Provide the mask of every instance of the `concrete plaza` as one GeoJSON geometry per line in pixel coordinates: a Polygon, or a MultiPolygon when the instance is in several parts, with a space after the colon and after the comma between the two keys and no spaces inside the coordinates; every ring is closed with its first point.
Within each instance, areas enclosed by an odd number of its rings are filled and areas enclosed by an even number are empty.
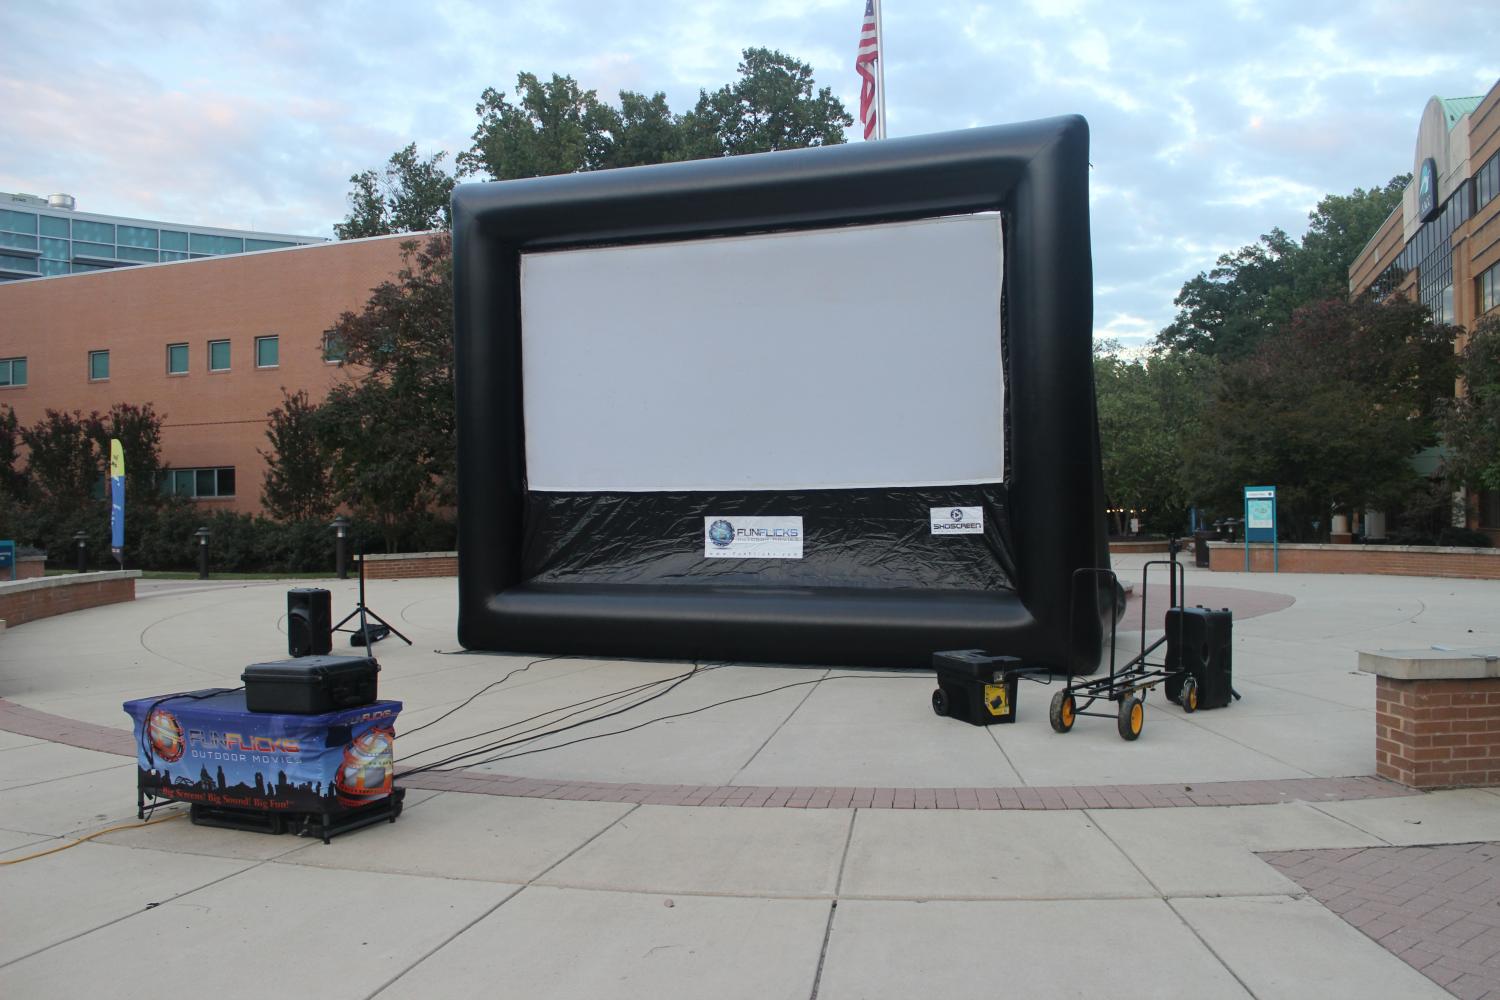
{"type": "MultiPolygon", "coordinates": [[[[369,602],[415,643],[380,642],[381,696],[405,702],[398,738],[398,771],[474,750],[469,769],[413,775],[401,820],[321,842],[196,827],[182,819],[103,834],[73,848],[0,868],[0,997],[155,996],[170,982],[231,997],[292,989],[325,997],[1063,997],[1415,997],[1482,996],[1500,987],[1499,795],[1487,789],[1417,794],[1374,778],[1374,678],[1355,671],[1357,649],[1500,645],[1500,583],[1426,578],[1215,574],[1189,568],[1187,601],[1235,608],[1236,705],[1189,716],[1153,693],[1140,740],[1122,742],[1112,720],[1083,718],[1070,734],[1053,734],[1045,718],[1052,687],[1022,684],[1017,723],[977,729],[931,713],[931,673],[708,664],[653,701],[689,664],[465,654],[456,645],[454,580],[371,581],[369,602]],[[595,722],[569,707],[588,699],[619,716],[595,722]],[[524,743],[529,728],[585,725],[524,743]],[[524,666],[510,679],[459,707],[483,687],[524,666]]],[[[124,699],[238,683],[245,664],[285,656],[285,583],[141,583],[138,601],[31,623],[0,636],[0,863],[135,820],[134,769],[124,699]]],[[[333,582],[335,614],[353,607],[355,584],[333,582]]],[[[1115,560],[1138,590],[1143,556],[1115,560]]],[[[1158,624],[1164,595],[1153,582],[1151,618],[1158,624]]],[[[1140,636],[1125,631],[1118,646],[1128,657],[1140,636]]]]}

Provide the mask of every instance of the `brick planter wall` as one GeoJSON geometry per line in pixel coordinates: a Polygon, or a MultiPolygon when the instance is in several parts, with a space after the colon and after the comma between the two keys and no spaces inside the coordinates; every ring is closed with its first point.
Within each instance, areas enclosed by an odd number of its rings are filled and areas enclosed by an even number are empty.
{"type": "Polygon", "coordinates": [[[138,570],[78,574],[0,583],[0,618],[9,627],[68,612],[135,599],[135,580],[141,575],[138,570]]]}
{"type": "Polygon", "coordinates": [[[1500,678],[1407,680],[1377,675],[1376,758],[1378,775],[1418,788],[1500,785],[1500,678]]]}
{"type": "MultiPolygon", "coordinates": [[[[1143,541],[1110,541],[1108,547],[1111,554],[1144,554],[1165,553],[1169,552],[1169,542],[1165,539],[1155,539],[1143,541]]],[[[1184,546],[1184,550],[1190,552],[1190,543],[1184,546]]]]}
{"type": "Polygon", "coordinates": [[[44,578],[45,574],[45,556],[19,556],[16,562],[16,580],[44,578]]]}
{"type": "MultiPolygon", "coordinates": [[[[1500,579],[1500,549],[1414,546],[1281,544],[1279,548],[1279,572],[1302,573],[1396,575],[1485,579],[1500,579]]],[[[1210,570],[1242,573],[1245,569],[1245,552],[1243,543],[1212,542],[1210,546],[1210,570]]],[[[1271,547],[1267,544],[1251,545],[1251,571],[1270,572],[1273,564],[1271,547]]]]}
{"type": "Polygon", "coordinates": [[[365,556],[367,579],[405,579],[427,577],[456,577],[458,573],[458,560],[456,552],[372,554],[365,556]]]}

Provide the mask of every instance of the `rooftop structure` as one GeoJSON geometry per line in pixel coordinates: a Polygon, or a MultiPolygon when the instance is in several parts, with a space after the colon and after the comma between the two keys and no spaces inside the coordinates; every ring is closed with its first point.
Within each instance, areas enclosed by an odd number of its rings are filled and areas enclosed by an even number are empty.
{"type": "Polygon", "coordinates": [[[136,265],[249,252],[326,242],[325,238],[162,222],[126,217],[79,212],[73,195],[55,194],[44,198],[31,194],[0,192],[0,282],[89,272],[136,265]]]}

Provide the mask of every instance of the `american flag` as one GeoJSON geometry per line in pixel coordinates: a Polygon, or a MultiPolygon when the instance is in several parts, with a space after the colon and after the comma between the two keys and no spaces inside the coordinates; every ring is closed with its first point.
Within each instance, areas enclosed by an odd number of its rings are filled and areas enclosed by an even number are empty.
{"type": "Polygon", "coordinates": [[[864,130],[864,139],[877,138],[878,116],[883,110],[878,107],[876,75],[879,71],[880,43],[875,5],[876,0],[867,0],[855,67],[861,78],[860,117],[864,130]]]}

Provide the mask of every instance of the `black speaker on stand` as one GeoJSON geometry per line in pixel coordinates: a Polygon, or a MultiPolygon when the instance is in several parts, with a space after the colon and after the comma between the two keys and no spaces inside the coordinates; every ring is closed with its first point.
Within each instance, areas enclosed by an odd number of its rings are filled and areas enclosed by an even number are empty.
{"type": "Polygon", "coordinates": [[[288,652],[291,657],[330,654],[332,647],[331,595],[329,590],[318,588],[300,588],[287,591],[287,618],[288,652]]]}

